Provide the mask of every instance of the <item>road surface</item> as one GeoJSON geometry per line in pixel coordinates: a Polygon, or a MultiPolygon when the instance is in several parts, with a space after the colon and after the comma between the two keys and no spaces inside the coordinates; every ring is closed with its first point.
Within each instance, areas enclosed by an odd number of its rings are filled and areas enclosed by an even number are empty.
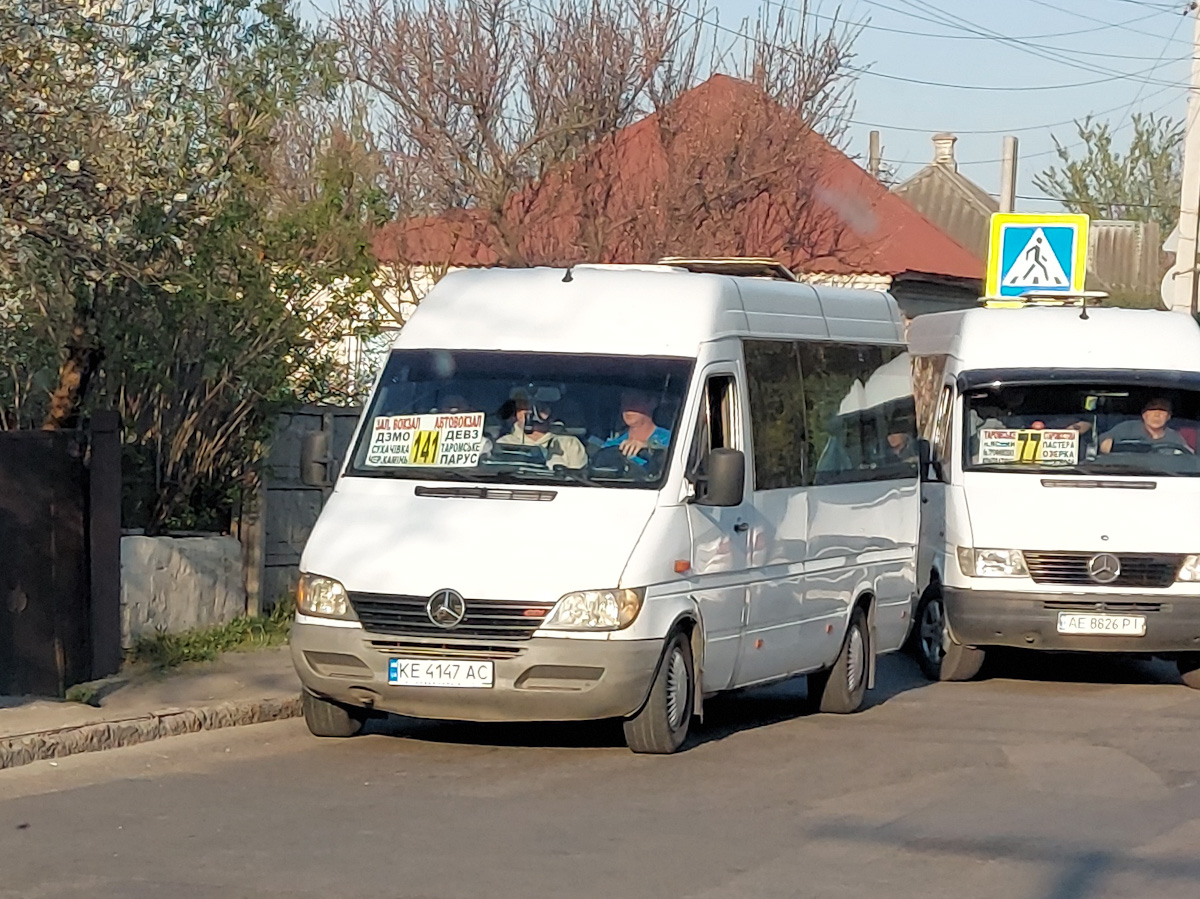
{"type": "Polygon", "coordinates": [[[994,668],[990,681],[927,685],[907,658],[889,657],[866,711],[847,718],[806,714],[802,680],[714,702],[692,746],[677,757],[637,757],[621,747],[619,728],[598,726],[471,726],[387,721],[369,735],[345,741],[317,741],[298,720],[203,734],[0,772],[0,898],[117,897],[348,897],[444,899],[674,897],[821,897],[956,899],[1080,899],[1200,896],[1200,694],[1180,685],[1166,665],[1017,656],[994,668]]]}

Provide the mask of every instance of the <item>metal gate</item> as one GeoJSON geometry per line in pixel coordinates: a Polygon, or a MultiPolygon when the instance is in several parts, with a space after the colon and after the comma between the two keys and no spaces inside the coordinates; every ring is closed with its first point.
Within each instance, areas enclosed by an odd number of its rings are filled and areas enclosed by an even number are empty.
{"type": "Polygon", "coordinates": [[[357,407],[303,406],[282,414],[278,418],[259,495],[259,571],[247,578],[251,604],[261,610],[269,607],[295,590],[301,554],[348,450],[361,409],[357,407]],[[321,431],[329,435],[328,485],[321,487],[310,486],[302,480],[302,458],[306,435],[321,431]]]}
{"type": "Polygon", "coordinates": [[[120,447],[117,415],[111,413],[98,413],[89,431],[0,431],[0,694],[62,695],[69,685],[115,672],[120,665],[119,610],[120,447]]]}

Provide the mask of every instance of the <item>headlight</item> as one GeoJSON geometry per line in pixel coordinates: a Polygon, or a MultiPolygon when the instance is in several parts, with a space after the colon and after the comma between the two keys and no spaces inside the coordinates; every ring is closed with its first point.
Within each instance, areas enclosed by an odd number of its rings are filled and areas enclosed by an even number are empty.
{"type": "Polygon", "coordinates": [[[1177,576],[1177,581],[1195,582],[1200,580],[1200,553],[1186,556],[1177,576]]]}
{"type": "Polygon", "coordinates": [[[350,603],[347,592],[341,583],[333,579],[312,574],[301,574],[297,595],[297,610],[301,613],[315,616],[345,619],[355,619],[350,603]]]}
{"type": "Polygon", "coordinates": [[[560,598],[543,624],[544,628],[563,630],[610,631],[623,629],[633,623],[640,611],[644,597],[644,589],[587,590],[569,593],[560,598]]]}
{"type": "Polygon", "coordinates": [[[1029,573],[1021,551],[1012,549],[978,549],[967,547],[958,547],[957,552],[959,567],[963,574],[973,577],[1028,577],[1029,573]]]}

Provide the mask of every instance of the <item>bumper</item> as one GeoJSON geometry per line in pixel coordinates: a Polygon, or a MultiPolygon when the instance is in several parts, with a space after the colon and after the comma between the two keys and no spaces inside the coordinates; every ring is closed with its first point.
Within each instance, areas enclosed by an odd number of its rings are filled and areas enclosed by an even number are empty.
{"type": "Polygon", "coordinates": [[[1057,593],[1024,593],[966,590],[943,586],[947,621],[953,638],[961,644],[975,646],[1002,646],[1067,651],[1161,654],[1200,650],[1200,597],[1158,594],[1090,595],[1083,596],[1057,593]],[[1090,635],[1059,634],[1057,630],[1058,616],[1063,611],[1098,612],[1145,615],[1147,632],[1142,636],[1090,635]],[[1099,608],[1097,603],[1106,603],[1108,608],[1099,608]]]}
{"type": "MultiPolygon", "coordinates": [[[[291,656],[302,684],[313,693],[341,702],[412,717],[479,722],[566,721],[627,717],[637,712],[647,698],[662,650],[661,641],[611,641],[534,638],[513,647],[515,654],[472,655],[473,659],[494,659],[494,686],[489,689],[390,686],[387,675],[389,658],[415,656],[412,647],[421,645],[417,638],[403,638],[404,648],[384,645],[402,639],[368,634],[362,630],[293,623],[291,635],[291,656]]],[[[448,657],[462,658],[452,650],[443,654],[448,657]]],[[[471,646],[463,641],[454,648],[471,646]]]]}

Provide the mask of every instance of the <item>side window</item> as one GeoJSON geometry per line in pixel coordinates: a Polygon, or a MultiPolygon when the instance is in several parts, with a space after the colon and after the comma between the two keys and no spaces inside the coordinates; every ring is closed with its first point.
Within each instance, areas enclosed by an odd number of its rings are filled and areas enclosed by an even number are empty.
{"type": "Polygon", "coordinates": [[[755,490],[764,490],[802,486],[804,482],[805,453],[807,444],[803,385],[797,345],[789,341],[745,340],[743,344],[747,374],[754,456],[755,490]]]}
{"type": "Polygon", "coordinates": [[[951,459],[952,445],[952,429],[951,425],[953,405],[953,390],[950,386],[946,386],[941,393],[939,400],[930,440],[930,449],[932,461],[944,464],[951,459]]]}
{"type": "Polygon", "coordinates": [[[912,358],[913,390],[917,414],[918,433],[927,439],[932,439],[932,433],[937,413],[941,390],[944,383],[944,374],[948,358],[945,354],[934,356],[921,356],[912,358]]]}
{"type": "Polygon", "coordinates": [[[687,470],[689,474],[704,471],[708,455],[713,449],[735,448],[734,409],[734,376],[726,374],[711,375],[706,381],[700,414],[688,460],[687,470]]]}
{"type": "Polygon", "coordinates": [[[809,484],[825,484],[916,477],[917,470],[916,410],[912,394],[911,361],[900,347],[827,343],[804,343],[799,345],[809,433],[809,484]]]}

